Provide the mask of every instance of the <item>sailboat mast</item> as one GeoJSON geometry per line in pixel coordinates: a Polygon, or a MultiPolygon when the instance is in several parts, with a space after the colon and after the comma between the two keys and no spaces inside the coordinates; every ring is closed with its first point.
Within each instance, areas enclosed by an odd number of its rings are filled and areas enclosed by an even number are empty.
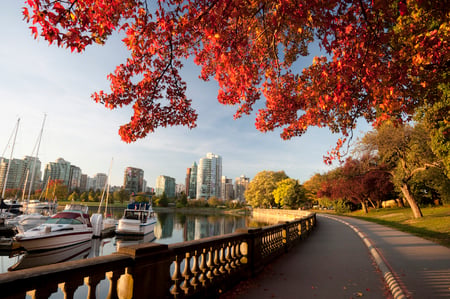
{"type": "Polygon", "coordinates": [[[27,173],[23,189],[22,196],[22,201],[23,203],[26,191],[28,181],[29,173],[30,173],[29,169],[27,169],[27,173]]]}
{"type": "Polygon", "coordinates": [[[17,135],[18,130],[19,126],[20,118],[18,118],[15,130],[13,142],[11,150],[10,158],[8,164],[6,174],[4,181],[4,185],[3,187],[2,194],[1,198],[4,198],[7,184],[7,181],[11,164],[12,163],[13,153],[17,135]]]}
{"type": "Polygon", "coordinates": [[[44,118],[41,129],[38,139],[37,144],[36,154],[34,158],[32,172],[30,184],[30,189],[29,187],[27,199],[29,201],[32,188],[34,184],[35,169],[36,167],[37,159],[39,151],[41,139],[42,139],[43,130],[46,118],[46,114],[44,114],[44,118]]]}
{"type": "Polygon", "coordinates": [[[110,168],[108,173],[107,184],[108,184],[107,187],[107,192],[105,208],[105,218],[107,215],[108,202],[109,196],[110,180],[110,175],[113,162],[113,157],[111,160],[110,168]]]}
{"type": "Polygon", "coordinates": [[[107,189],[107,194],[105,208],[105,215],[107,212],[107,205],[109,193],[109,184],[111,168],[112,168],[113,158],[112,159],[110,164],[109,173],[108,171],[108,176],[103,189],[100,203],[98,209],[97,213],[100,214],[101,212],[101,208],[103,203],[105,192],[107,189]]]}

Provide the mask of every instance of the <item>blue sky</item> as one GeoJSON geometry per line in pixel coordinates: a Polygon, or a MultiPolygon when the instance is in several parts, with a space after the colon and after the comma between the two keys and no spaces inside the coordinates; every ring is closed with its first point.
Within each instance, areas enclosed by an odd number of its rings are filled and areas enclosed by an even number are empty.
{"type": "MultiPolygon", "coordinates": [[[[10,135],[19,116],[21,120],[13,157],[20,158],[32,154],[45,113],[47,117],[38,157],[44,165],[60,157],[81,168],[83,172],[91,177],[98,173],[107,173],[112,159],[111,181],[112,185],[122,185],[124,169],[129,166],[143,169],[148,186],[154,186],[158,175],[174,176],[177,183],[184,183],[186,169],[210,152],[223,156],[223,175],[233,179],[243,174],[251,178],[262,170],[284,170],[289,177],[305,181],[315,173],[329,170],[322,158],[340,136],[333,135],[326,129],[311,128],[305,136],[284,142],[279,136],[279,132],[261,133],[254,128],[255,116],[247,116],[238,120],[233,120],[234,108],[221,105],[217,102],[217,83],[198,80],[199,68],[188,62],[182,72],[187,84],[187,94],[199,114],[197,128],[190,130],[184,127],[161,128],[144,139],[131,144],[123,143],[118,134],[119,125],[127,123],[131,116],[131,107],[112,111],[95,102],[89,97],[93,92],[101,90],[109,91],[109,81],[105,78],[119,64],[125,61],[128,54],[118,36],[111,37],[104,46],[92,46],[80,54],[52,46],[42,39],[34,40],[21,14],[22,1],[0,1],[0,28],[2,28],[0,50],[0,156],[5,149],[10,135]]],[[[363,126],[355,132],[359,136],[368,126],[363,126]]],[[[7,147],[5,157],[9,157],[11,149],[7,147]]]]}

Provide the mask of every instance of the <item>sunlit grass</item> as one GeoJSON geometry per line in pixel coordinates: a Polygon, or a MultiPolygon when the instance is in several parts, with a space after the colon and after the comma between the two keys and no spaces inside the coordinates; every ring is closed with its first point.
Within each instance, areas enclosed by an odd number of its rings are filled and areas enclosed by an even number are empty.
{"type": "Polygon", "coordinates": [[[450,247],[450,205],[435,207],[421,208],[424,217],[418,219],[414,219],[412,212],[410,208],[393,208],[371,209],[367,215],[362,211],[357,211],[345,214],[347,216],[355,217],[367,220],[381,224],[398,229],[402,231],[410,233],[435,242],[445,246],[450,247]]]}

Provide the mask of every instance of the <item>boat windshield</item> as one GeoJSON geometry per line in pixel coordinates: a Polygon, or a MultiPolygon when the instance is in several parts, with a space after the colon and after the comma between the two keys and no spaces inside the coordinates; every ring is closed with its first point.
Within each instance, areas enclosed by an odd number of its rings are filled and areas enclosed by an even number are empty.
{"type": "Polygon", "coordinates": [[[47,224],[74,224],[76,225],[83,224],[80,220],[76,219],[64,218],[51,218],[46,221],[47,224]]]}
{"type": "Polygon", "coordinates": [[[131,219],[145,221],[148,216],[148,212],[142,211],[130,210],[126,210],[125,213],[124,218],[127,219],[131,219]]]}
{"type": "Polygon", "coordinates": [[[69,224],[82,224],[87,223],[89,224],[83,214],[79,213],[65,212],[60,212],[49,219],[48,218],[47,223],[69,224]]]}

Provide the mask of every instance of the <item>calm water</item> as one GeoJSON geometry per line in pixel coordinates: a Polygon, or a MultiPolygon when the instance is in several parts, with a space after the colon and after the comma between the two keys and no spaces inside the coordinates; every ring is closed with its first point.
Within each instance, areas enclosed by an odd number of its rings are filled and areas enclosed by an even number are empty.
{"type": "Polygon", "coordinates": [[[147,242],[153,242],[163,244],[170,244],[204,238],[212,236],[221,235],[234,232],[236,229],[246,227],[257,227],[265,224],[252,221],[249,217],[225,215],[188,215],[176,213],[157,213],[158,220],[155,229],[154,235],[151,234],[144,239],[134,240],[124,240],[114,237],[99,239],[94,239],[90,242],[63,249],[28,255],[23,252],[0,252],[0,273],[5,273],[14,269],[20,269],[69,260],[73,260],[91,257],[107,255],[116,251],[117,247],[132,244],[147,242]]]}

